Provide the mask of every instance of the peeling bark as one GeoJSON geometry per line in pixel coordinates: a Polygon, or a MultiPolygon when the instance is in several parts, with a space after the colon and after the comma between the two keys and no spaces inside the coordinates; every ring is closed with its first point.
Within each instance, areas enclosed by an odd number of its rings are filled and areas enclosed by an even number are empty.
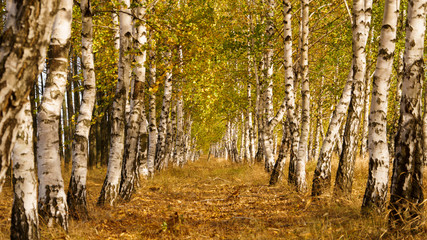
{"type": "Polygon", "coordinates": [[[14,146],[12,154],[13,164],[13,183],[14,197],[12,209],[11,224],[11,239],[33,240],[40,238],[39,231],[39,224],[37,211],[37,182],[35,174],[33,143],[33,133],[31,109],[30,102],[26,102],[21,110],[16,117],[19,124],[16,142],[14,146]]]}
{"type": "Polygon", "coordinates": [[[0,36],[0,127],[1,131],[0,144],[0,193],[2,188],[10,161],[10,157],[17,132],[17,123],[16,116],[21,110],[37,77],[43,70],[52,29],[59,2],[58,0],[34,0],[32,1],[24,0],[15,5],[11,0],[6,6],[8,13],[6,23],[0,36]],[[35,12],[39,14],[32,14],[35,12]]]}
{"type": "Polygon", "coordinates": [[[406,28],[406,35],[404,61],[404,74],[402,84],[402,94],[401,99],[399,125],[395,143],[395,159],[393,163],[393,171],[391,183],[391,191],[389,220],[392,227],[401,227],[407,224],[413,229],[421,223],[422,204],[424,199],[423,192],[422,169],[423,163],[422,142],[423,144],[421,110],[422,85],[424,78],[424,63],[423,59],[424,45],[424,39],[426,27],[426,0],[408,0],[408,12],[406,28]]]}
{"type": "Polygon", "coordinates": [[[298,123],[295,114],[295,95],[294,76],[294,72],[292,66],[292,30],[291,26],[292,8],[290,0],[283,0],[284,8],[284,60],[285,82],[285,97],[283,106],[285,104],[286,113],[290,134],[290,153],[289,174],[288,179],[290,183],[295,183],[295,164],[297,155],[298,147],[298,123]]]}
{"type": "Polygon", "coordinates": [[[122,8],[119,14],[120,22],[120,40],[119,67],[118,78],[115,96],[112,109],[111,144],[108,163],[107,172],[101,192],[98,201],[98,205],[103,205],[107,203],[113,206],[119,193],[120,178],[121,176],[122,160],[124,153],[125,117],[126,103],[130,82],[131,64],[129,52],[131,48],[132,36],[132,20],[130,8],[130,0],[122,0],[122,8]]]}
{"type": "MultiPolygon", "coordinates": [[[[136,54],[135,59],[136,64],[133,70],[134,72],[134,87],[131,106],[131,110],[126,132],[125,152],[122,167],[120,189],[120,196],[125,200],[130,200],[137,180],[137,172],[138,142],[140,134],[146,134],[146,127],[141,133],[141,121],[143,125],[146,121],[145,117],[144,96],[145,75],[146,71],[145,67],[146,55],[146,51],[144,50],[136,54]]],[[[134,44],[134,49],[140,50],[147,42],[146,29],[145,23],[141,23],[136,19],[133,20],[134,44]]],[[[146,0],[137,2],[141,5],[134,9],[135,17],[142,19],[146,11],[144,5],[146,0]]]]}
{"type": "Polygon", "coordinates": [[[156,151],[157,139],[156,115],[156,95],[154,91],[156,82],[156,55],[154,47],[154,41],[151,34],[150,34],[148,42],[149,48],[149,67],[150,71],[149,78],[150,76],[149,89],[149,109],[148,118],[149,116],[148,125],[148,129],[149,133],[148,138],[148,144],[147,163],[148,175],[153,177],[154,171],[154,163],[156,151]]]}
{"type": "Polygon", "coordinates": [[[354,21],[353,28],[353,77],[352,96],[350,102],[344,131],[343,148],[340,156],[334,190],[334,195],[349,197],[351,193],[353,180],[355,161],[357,150],[357,140],[359,135],[361,115],[363,103],[362,93],[365,79],[366,69],[366,55],[365,51],[371,19],[372,4],[372,0],[355,0],[353,3],[353,17],[354,21]]]}
{"type": "Polygon", "coordinates": [[[67,200],[71,216],[76,219],[87,219],[88,215],[86,197],[86,185],[87,171],[88,153],[89,135],[91,124],[92,114],[95,103],[96,93],[96,84],[94,67],[93,44],[93,25],[91,5],[90,0],[82,0],[80,4],[82,16],[82,67],[84,83],[84,91],[76,126],[76,129],[72,146],[73,157],[72,170],[67,196],[67,200]]]}
{"type": "Polygon", "coordinates": [[[310,98],[309,79],[308,75],[309,71],[308,64],[308,46],[309,24],[309,0],[302,0],[301,3],[302,18],[301,23],[301,63],[300,61],[302,83],[301,92],[302,101],[301,114],[301,135],[299,141],[296,163],[295,164],[295,173],[296,177],[295,181],[295,185],[298,192],[305,192],[307,188],[306,180],[305,165],[308,160],[308,153],[307,144],[309,136],[310,126],[310,98]]]}
{"type": "Polygon", "coordinates": [[[399,12],[400,0],[387,0],[385,3],[384,14],[382,26],[376,67],[373,79],[373,84],[371,106],[369,117],[369,134],[368,138],[369,156],[369,174],[368,178],[362,206],[362,211],[367,212],[373,209],[378,210],[383,210],[386,201],[389,172],[389,156],[387,140],[387,121],[388,97],[389,82],[391,78],[395,47],[397,21],[399,12]]]}
{"type": "Polygon", "coordinates": [[[39,195],[38,200],[40,218],[41,216],[50,228],[56,223],[61,226],[66,232],[68,229],[68,207],[66,201],[66,195],[64,189],[64,183],[61,172],[60,151],[58,130],[62,105],[66,88],[68,66],[68,56],[70,48],[70,44],[73,0],[63,0],[59,5],[59,10],[55,18],[48,55],[48,75],[40,109],[37,118],[38,131],[37,154],[39,189],[39,195]]]}
{"type": "Polygon", "coordinates": [[[164,93],[161,112],[159,121],[158,130],[158,136],[156,149],[155,160],[154,164],[156,170],[160,170],[162,165],[165,158],[166,148],[167,123],[169,116],[170,105],[172,93],[172,80],[171,51],[168,51],[165,57],[166,61],[166,65],[170,68],[167,70],[166,77],[164,83],[164,93]]]}

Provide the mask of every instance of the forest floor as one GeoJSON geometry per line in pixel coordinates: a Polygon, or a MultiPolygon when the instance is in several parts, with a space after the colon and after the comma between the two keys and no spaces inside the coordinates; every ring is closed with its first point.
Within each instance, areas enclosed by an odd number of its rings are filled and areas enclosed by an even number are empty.
{"type": "MultiPolygon", "coordinates": [[[[260,164],[250,166],[245,164],[240,165],[231,163],[221,159],[213,159],[207,161],[206,156],[194,163],[190,163],[183,168],[168,168],[152,179],[143,181],[141,186],[129,202],[120,202],[114,207],[97,207],[96,202],[105,174],[105,169],[90,170],[88,177],[88,205],[91,219],[83,222],[71,220],[68,235],[58,229],[48,229],[42,227],[42,239],[383,239],[427,239],[427,226],[423,224],[420,231],[410,233],[406,232],[390,232],[387,227],[387,213],[367,217],[361,216],[360,209],[366,182],[368,162],[360,160],[356,169],[352,197],[344,199],[332,199],[330,194],[314,199],[308,194],[296,194],[285,180],[287,176],[287,171],[281,182],[273,187],[268,186],[269,177],[260,164]]],[[[10,183],[0,195],[0,239],[9,239],[10,215],[12,200],[10,183]]],[[[311,189],[311,181],[315,166],[315,161],[307,163],[308,185],[311,189]]],[[[65,179],[69,178],[70,172],[64,172],[65,179]]],[[[333,174],[336,168],[336,159],[333,165],[333,174]]]]}

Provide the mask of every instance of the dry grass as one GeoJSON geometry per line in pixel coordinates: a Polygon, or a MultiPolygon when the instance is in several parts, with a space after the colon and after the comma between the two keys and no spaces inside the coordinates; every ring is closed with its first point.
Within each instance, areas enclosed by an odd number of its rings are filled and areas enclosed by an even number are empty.
{"type": "MultiPolygon", "coordinates": [[[[225,161],[215,160],[208,162],[203,160],[189,164],[184,168],[170,168],[160,174],[153,179],[144,181],[141,187],[130,202],[123,202],[114,207],[97,207],[95,203],[101,187],[105,171],[97,169],[89,172],[88,190],[89,210],[91,214],[91,220],[84,222],[71,221],[68,235],[58,229],[42,229],[42,239],[381,239],[427,239],[425,224],[424,231],[416,233],[392,233],[387,230],[386,214],[367,217],[363,217],[359,212],[366,182],[367,163],[359,160],[355,176],[352,198],[334,200],[327,194],[321,198],[313,199],[308,195],[296,194],[283,180],[275,187],[268,187],[268,176],[261,166],[234,165],[225,161]]],[[[11,200],[11,188],[6,187],[0,197],[0,216],[6,216],[0,219],[0,239],[7,239],[9,235],[11,200]]],[[[306,167],[310,186],[315,163],[310,161],[306,167]]],[[[336,168],[336,162],[333,163],[333,173],[336,168]]],[[[69,173],[65,172],[63,176],[68,177],[69,173]]]]}

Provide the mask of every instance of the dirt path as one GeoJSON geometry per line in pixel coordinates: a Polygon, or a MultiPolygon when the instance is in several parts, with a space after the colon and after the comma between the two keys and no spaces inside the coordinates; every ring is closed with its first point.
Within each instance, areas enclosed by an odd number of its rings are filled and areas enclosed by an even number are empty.
{"type": "MultiPolygon", "coordinates": [[[[86,222],[71,222],[69,236],[58,230],[42,230],[42,239],[239,239],[377,239],[381,237],[391,237],[387,230],[384,216],[365,218],[360,215],[361,192],[364,182],[355,184],[354,199],[332,201],[330,197],[313,200],[310,196],[295,194],[283,180],[277,187],[267,187],[268,177],[261,166],[234,165],[222,160],[212,160],[208,163],[203,157],[199,162],[189,164],[183,168],[172,168],[160,173],[154,179],[146,180],[130,202],[119,203],[117,206],[100,208],[94,205],[104,176],[104,171],[96,170],[89,173],[88,189],[89,207],[92,219],[86,222]]],[[[8,236],[8,227],[9,221],[0,221],[1,237],[8,236]]],[[[1,208],[5,202],[3,196],[0,203],[1,215],[5,214],[6,207],[1,208]]],[[[414,239],[425,239],[425,234],[414,235],[414,239]]],[[[309,163],[309,169],[314,168],[314,163],[309,163]]],[[[355,174],[362,179],[362,175],[355,174]]]]}

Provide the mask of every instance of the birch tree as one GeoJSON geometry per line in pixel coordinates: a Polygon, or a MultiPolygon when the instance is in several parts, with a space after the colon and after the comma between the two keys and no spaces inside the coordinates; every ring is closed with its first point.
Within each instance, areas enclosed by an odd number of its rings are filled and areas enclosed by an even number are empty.
{"type": "Polygon", "coordinates": [[[131,105],[131,111],[126,132],[126,136],[125,153],[123,161],[122,171],[121,175],[120,194],[123,199],[129,200],[132,194],[135,185],[137,166],[137,151],[139,135],[142,134],[146,134],[146,126],[142,133],[141,132],[141,125],[145,125],[146,121],[145,115],[144,98],[144,93],[145,75],[146,71],[145,67],[146,55],[146,50],[139,50],[147,43],[146,28],[145,23],[139,22],[137,19],[142,19],[146,13],[145,4],[145,0],[137,1],[138,7],[135,8],[134,13],[137,18],[133,20],[134,46],[137,52],[135,59],[136,64],[133,70],[134,72],[134,84],[133,97],[131,105]]]}
{"type": "Polygon", "coordinates": [[[111,146],[110,150],[106,177],[98,200],[98,205],[102,205],[106,203],[112,205],[114,204],[119,192],[119,188],[122,164],[122,160],[124,152],[125,116],[126,104],[130,80],[131,65],[129,51],[131,47],[132,37],[132,20],[130,8],[130,0],[122,0],[122,7],[119,14],[120,28],[120,43],[118,77],[117,86],[112,108],[111,146]]]}
{"type": "Polygon", "coordinates": [[[156,112],[156,96],[155,92],[156,78],[156,55],[153,37],[153,35],[150,31],[150,35],[148,40],[149,54],[149,87],[149,109],[148,118],[149,116],[148,125],[148,129],[149,133],[148,140],[147,164],[148,174],[149,176],[153,176],[154,172],[154,162],[155,158],[157,141],[156,112]]]}
{"type": "Polygon", "coordinates": [[[38,133],[37,152],[39,191],[38,201],[39,205],[39,214],[45,221],[50,228],[55,222],[66,230],[68,229],[68,209],[64,187],[64,183],[61,172],[61,168],[58,129],[62,104],[66,88],[68,57],[70,46],[71,28],[73,0],[65,0],[60,2],[59,6],[59,10],[55,18],[48,55],[48,75],[40,109],[37,116],[38,133]]]}
{"type": "MultiPolygon", "coordinates": [[[[295,177],[294,172],[295,167],[293,164],[293,160],[297,158],[298,142],[298,125],[297,120],[295,117],[295,102],[294,79],[294,73],[292,65],[292,30],[291,26],[292,16],[292,6],[290,0],[283,0],[284,28],[284,63],[283,63],[285,75],[285,97],[275,117],[270,120],[270,125],[276,124],[283,119],[286,110],[286,114],[289,128],[291,146],[290,149],[289,178],[290,182],[294,182],[295,177]]],[[[280,167],[285,164],[281,162],[286,158],[280,157],[276,162],[270,180],[270,185],[277,183],[280,174],[278,174],[280,167]]]]}
{"type": "Polygon", "coordinates": [[[167,124],[167,120],[169,116],[170,105],[172,93],[172,78],[171,51],[169,50],[165,55],[167,71],[166,76],[164,83],[164,92],[161,112],[159,121],[158,132],[158,136],[156,149],[155,162],[155,168],[158,170],[162,169],[163,167],[166,151],[166,142],[167,124]]]}
{"type": "Polygon", "coordinates": [[[424,63],[423,59],[424,45],[424,39],[426,27],[426,0],[408,0],[408,12],[406,24],[406,34],[404,60],[404,74],[402,84],[399,125],[395,145],[395,159],[393,163],[393,172],[391,182],[390,212],[389,216],[392,226],[401,226],[405,223],[410,223],[414,228],[420,221],[422,204],[424,199],[423,193],[422,174],[423,155],[422,142],[422,127],[421,110],[422,82],[424,78],[424,63]]]}
{"type": "Polygon", "coordinates": [[[11,226],[11,239],[26,239],[31,240],[40,238],[39,231],[39,223],[37,209],[37,182],[35,172],[34,160],[35,160],[33,144],[33,133],[32,118],[30,102],[26,102],[21,110],[16,117],[18,122],[17,138],[12,152],[13,166],[13,184],[14,198],[12,207],[11,226]]]}
{"type": "Polygon", "coordinates": [[[312,191],[312,196],[318,196],[324,193],[331,185],[331,159],[334,148],[338,139],[340,135],[340,128],[344,119],[346,113],[351,99],[352,78],[353,74],[353,67],[351,67],[340,100],[332,114],[332,117],[329,124],[328,129],[322,144],[313,178],[312,191]]]}
{"type": "Polygon", "coordinates": [[[301,25],[301,62],[300,62],[302,78],[302,86],[301,90],[302,102],[301,137],[300,135],[297,157],[295,164],[295,171],[296,179],[295,185],[298,191],[303,192],[307,190],[306,181],[305,164],[308,160],[308,153],[307,144],[309,136],[310,120],[310,95],[309,82],[308,71],[309,73],[308,64],[308,49],[309,19],[309,0],[301,0],[301,7],[302,14],[301,25]]]}
{"type": "Polygon", "coordinates": [[[357,144],[357,139],[359,134],[361,114],[363,103],[362,93],[365,79],[366,69],[366,56],[365,49],[371,20],[372,0],[355,0],[353,3],[353,17],[354,21],[353,26],[353,77],[352,96],[350,101],[344,133],[343,149],[340,158],[336,178],[334,192],[337,195],[346,196],[351,193],[352,187],[357,144]]]}
{"type": "Polygon", "coordinates": [[[289,122],[285,120],[283,123],[283,134],[281,144],[279,150],[278,156],[273,170],[271,175],[270,178],[269,184],[271,185],[275,185],[279,180],[282,176],[283,168],[285,162],[284,160],[289,151],[289,142],[290,136],[289,125],[288,127],[289,122]]]}
{"type": "Polygon", "coordinates": [[[389,156],[387,140],[387,130],[386,132],[387,122],[388,94],[389,82],[391,75],[395,49],[397,21],[399,13],[400,0],[387,0],[385,3],[383,21],[381,31],[377,61],[376,68],[374,73],[371,106],[369,117],[369,134],[368,138],[369,158],[369,174],[366,188],[362,206],[362,210],[368,210],[372,208],[382,209],[385,205],[387,193],[389,165],[389,156]]]}
{"type": "Polygon", "coordinates": [[[43,70],[48,46],[52,30],[54,19],[57,11],[59,0],[36,0],[32,1],[24,0],[18,3],[11,1],[7,1],[6,8],[8,13],[3,31],[0,36],[0,129],[2,129],[0,140],[0,192],[2,191],[2,187],[5,180],[7,170],[9,166],[11,153],[17,132],[17,124],[16,117],[21,110],[33,85],[34,81],[43,70]],[[39,14],[32,14],[35,12],[39,14]]]}
{"type": "Polygon", "coordinates": [[[86,199],[86,183],[87,171],[88,153],[89,133],[91,124],[92,114],[95,103],[96,92],[93,50],[93,25],[91,4],[90,0],[82,0],[80,4],[82,20],[82,68],[84,83],[84,89],[82,101],[77,121],[76,128],[72,145],[72,155],[73,159],[72,166],[72,171],[67,196],[67,200],[71,216],[77,219],[86,219],[88,215],[86,199]]]}
{"type": "Polygon", "coordinates": [[[180,46],[178,51],[179,57],[179,63],[180,73],[179,78],[178,84],[177,82],[178,87],[177,91],[178,97],[176,104],[176,125],[177,131],[176,129],[175,145],[174,154],[175,160],[178,166],[182,166],[182,165],[184,161],[184,120],[183,103],[184,105],[182,93],[183,77],[183,55],[182,46],[180,46]]]}
{"type": "Polygon", "coordinates": [[[274,53],[273,42],[272,40],[275,33],[275,28],[273,20],[274,16],[275,0],[267,0],[266,30],[266,34],[267,44],[264,62],[265,66],[263,73],[265,77],[264,83],[265,83],[263,94],[264,99],[263,102],[263,108],[264,112],[263,117],[264,124],[263,125],[263,138],[265,161],[265,168],[267,172],[271,172],[273,168],[274,164],[273,143],[273,131],[275,126],[269,124],[270,119],[273,117],[273,78],[272,80],[274,64],[273,63],[273,57],[274,53]]]}

